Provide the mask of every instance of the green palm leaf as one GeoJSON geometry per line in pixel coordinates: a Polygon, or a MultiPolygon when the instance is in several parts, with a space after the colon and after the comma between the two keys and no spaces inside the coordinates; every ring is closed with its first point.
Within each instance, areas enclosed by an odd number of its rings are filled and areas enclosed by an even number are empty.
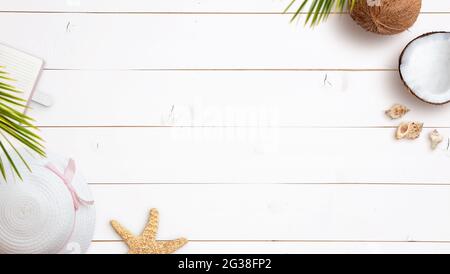
{"type": "Polygon", "coordinates": [[[24,114],[26,100],[19,98],[21,91],[15,88],[12,83],[14,80],[10,78],[4,68],[0,65],[0,151],[3,154],[0,158],[0,172],[2,177],[6,180],[6,163],[8,163],[15,175],[22,179],[22,177],[14,159],[17,159],[17,157],[13,157],[11,153],[15,153],[27,169],[31,170],[25,159],[15,145],[22,145],[42,156],[45,156],[43,141],[35,132],[37,129],[33,124],[33,119],[24,114]]]}
{"type": "Polygon", "coordinates": [[[304,10],[309,2],[309,9],[306,13],[305,25],[310,24],[311,27],[318,25],[321,22],[327,19],[331,12],[335,11],[342,12],[347,9],[352,9],[357,1],[364,1],[362,0],[292,0],[289,4],[285,10],[285,13],[289,11],[294,8],[294,3],[301,2],[299,6],[295,10],[294,14],[291,20],[291,22],[298,18],[304,10]]]}

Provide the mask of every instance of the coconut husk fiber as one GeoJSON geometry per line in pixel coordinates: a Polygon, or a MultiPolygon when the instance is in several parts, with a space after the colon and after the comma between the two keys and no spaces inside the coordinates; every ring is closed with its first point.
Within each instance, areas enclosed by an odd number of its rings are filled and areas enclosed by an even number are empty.
{"type": "Polygon", "coordinates": [[[371,32],[384,35],[391,35],[403,32],[412,26],[416,21],[421,9],[422,0],[358,0],[350,13],[351,17],[363,28],[371,32]]]}

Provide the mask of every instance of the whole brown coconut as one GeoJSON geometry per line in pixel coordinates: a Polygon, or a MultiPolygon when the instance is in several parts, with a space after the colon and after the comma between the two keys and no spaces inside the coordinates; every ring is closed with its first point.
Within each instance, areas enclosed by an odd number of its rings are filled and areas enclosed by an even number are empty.
{"type": "Polygon", "coordinates": [[[351,17],[362,27],[368,31],[384,35],[391,35],[400,33],[411,27],[417,19],[421,9],[422,0],[358,0],[350,13],[351,17]]]}

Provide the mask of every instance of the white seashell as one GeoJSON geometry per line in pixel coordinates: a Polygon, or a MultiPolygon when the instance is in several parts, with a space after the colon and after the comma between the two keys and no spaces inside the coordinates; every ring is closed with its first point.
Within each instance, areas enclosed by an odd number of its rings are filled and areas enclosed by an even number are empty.
{"type": "Polygon", "coordinates": [[[431,143],[431,147],[434,151],[436,149],[439,144],[443,141],[443,137],[435,128],[429,135],[429,136],[431,143]]]}

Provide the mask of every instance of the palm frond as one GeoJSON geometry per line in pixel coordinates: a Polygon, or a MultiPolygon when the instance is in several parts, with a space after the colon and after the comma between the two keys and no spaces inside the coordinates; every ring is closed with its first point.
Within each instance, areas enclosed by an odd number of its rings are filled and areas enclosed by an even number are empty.
{"type": "Polygon", "coordinates": [[[326,20],[333,11],[342,12],[345,10],[350,10],[353,8],[357,1],[363,1],[361,0],[292,0],[287,7],[284,12],[288,12],[294,8],[296,2],[301,2],[299,6],[295,10],[294,14],[291,20],[291,22],[298,18],[309,4],[309,8],[306,14],[305,25],[310,24],[311,27],[318,25],[322,21],[326,20]]]}
{"type": "Polygon", "coordinates": [[[22,179],[19,169],[15,162],[17,158],[12,156],[13,152],[17,155],[19,160],[24,164],[26,168],[30,170],[30,166],[26,162],[25,158],[21,155],[20,150],[16,148],[16,144],[20,144],[42,156],[45,156],[43,141],[40,136],[34,132],[38,130],[33,124],[33,119],[24,113],[26,100],[22,99],[20,96],[21,91],[14,87],[12,83],[14,80],[10,78],[4,67],[0,66],[0,151],[3,155],[0,158],[0,174],[5,180],[7,179],[5,162],[9,164],[15,175],[22,179]]]}

